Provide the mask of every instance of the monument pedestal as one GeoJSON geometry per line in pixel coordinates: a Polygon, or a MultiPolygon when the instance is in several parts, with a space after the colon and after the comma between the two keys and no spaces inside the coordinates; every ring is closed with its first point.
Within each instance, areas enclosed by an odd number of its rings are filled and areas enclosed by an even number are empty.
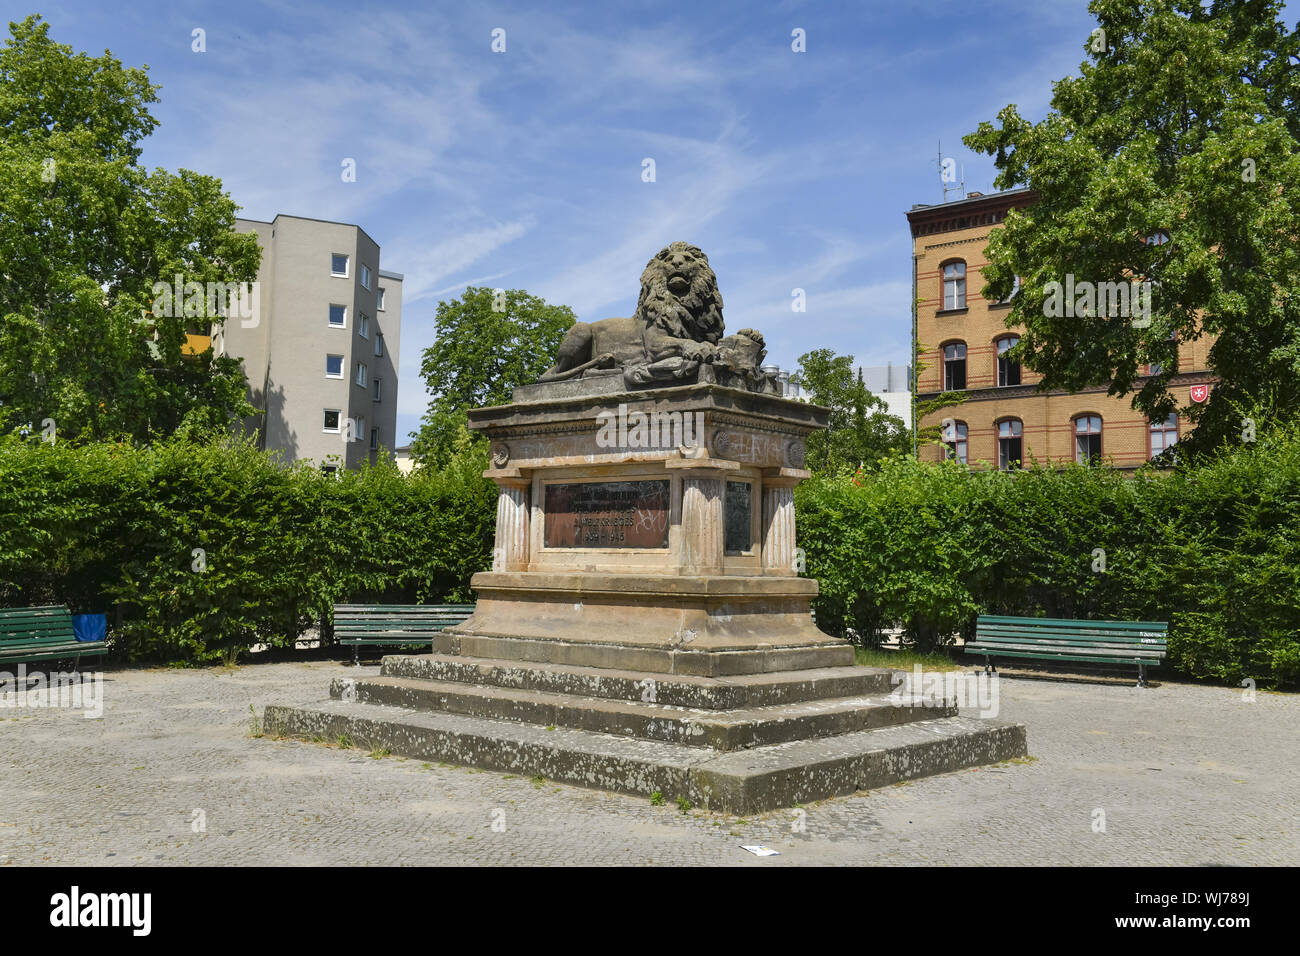
{"type": "Polygon", "coordinates": [[[852,647],[817,630],[809,613],[817,582],[796,576],[802,562],[796,541],[793,487],[809,473],[804,470],[805,438],[826,423],[827,410],[794,400],[710,384],[593,395],[565,382],[518,388],[515,404],[472,411],[469,425],[490,437],[492,468],[486,473],[500,488],[493,570],[473,577],[478,606],[472,619],[448,632],[434,647],[444,652],[706,677],[852,664],[852,647]]]}
{"type": "Polygon", "coordinates": [[[1024,726],[958,716],[953,702],[900,696],[889,671],[855,666],[852,646],[817,629],[809,611],[818,583],[801,577],[792,489],[804,477],[804,439],[827,422],[825,408],[710,383],[626,392],[621,374],[519,388],[511,405],[473,410],[469,423],[491,439],[491,477],[499,489],[493,569],[473,576],[477,610],[467,622],[438,634],[430,655],[386,657],[378,677],[333,682],[330,700],[312,708],[266,708],[268,732],[333,740],[343,733],[360,744],[419,759],[445,761],[635,794],[685,798],[699,806],[747,814],[1026,754],[1024,726]]]}

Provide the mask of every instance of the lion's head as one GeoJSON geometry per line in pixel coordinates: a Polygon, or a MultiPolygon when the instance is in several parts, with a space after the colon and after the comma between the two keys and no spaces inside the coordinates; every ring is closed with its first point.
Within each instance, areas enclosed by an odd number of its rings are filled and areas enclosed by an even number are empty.
{"type": "Polygon", "coordinates": [[[663,330],[672,337],[717,344],[724,329],[722,312],[723,301],[717,286],[716,277],[705,254],[696,246],[678,240],[664,248],[650,260],[643,272],[636,316],[640,321],[663,330]]]}

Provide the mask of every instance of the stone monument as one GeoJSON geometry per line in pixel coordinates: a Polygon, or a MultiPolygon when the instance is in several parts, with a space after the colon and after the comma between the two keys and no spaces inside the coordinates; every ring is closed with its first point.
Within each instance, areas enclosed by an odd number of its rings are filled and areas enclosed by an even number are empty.
{"type": "Polygon", "coordinates": [[[752,328],[724,337],[721,294],[706,255],[695,246],[674,241],[647,263],[634,316],[574,325],[539,382],[515,389],[511,404],[470,411],[469,426],[490,440],[490,478],[499,489],[492,568],[471,579],[478,601],[472,618],[435,636],[431,655],[385,658],[379,678],[336,683],[323,709],[267,708],[267,727],[292,735],[350,736],[401,753],[637,793],[684,796],[699,805],[746,813],[1025,754],[1023,726],[959,716],[950,700],[922,700],[892,692],[891,672],[855,666],[852,646],[817,629],[810,611],[818,583],[802,576],[792,489],[804,478],[806,436],[827,425],[828,410],[782,396],[772,375],[763,372],[764,339],[752,328]]]}

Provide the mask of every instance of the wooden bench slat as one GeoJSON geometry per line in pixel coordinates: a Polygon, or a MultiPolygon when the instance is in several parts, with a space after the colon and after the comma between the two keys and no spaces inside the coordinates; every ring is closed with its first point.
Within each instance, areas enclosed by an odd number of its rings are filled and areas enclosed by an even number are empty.
{"type": "Polygon", "coordinates": [[[1047,657],[1057,657],[1067,655],[1078,657],[1091,657],[1096,659],[1145,660],[1162,661],[1165,655],[1162,651],[1143,649],[1094,649],[1071,647],[1054,648],[1044,646],[991,644],[980,642],[965,645],[971,653],[987,653],[993,656],[1032,653],[1047,657]]]}

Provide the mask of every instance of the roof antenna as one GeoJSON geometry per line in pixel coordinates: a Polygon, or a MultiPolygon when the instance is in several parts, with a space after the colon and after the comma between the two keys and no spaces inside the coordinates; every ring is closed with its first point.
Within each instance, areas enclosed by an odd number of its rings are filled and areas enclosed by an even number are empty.
{"type": "Polygon", "coordinates": [[[961,192],[964,198],[965,193],[964,178],[964,162],[961,167],[959,179],[957,163],[950,157],[944,158],[940,140],[938,153],[941,178],[941,184],[943,191],[943,202],[947,203],[949,192],[961,192]]]}

